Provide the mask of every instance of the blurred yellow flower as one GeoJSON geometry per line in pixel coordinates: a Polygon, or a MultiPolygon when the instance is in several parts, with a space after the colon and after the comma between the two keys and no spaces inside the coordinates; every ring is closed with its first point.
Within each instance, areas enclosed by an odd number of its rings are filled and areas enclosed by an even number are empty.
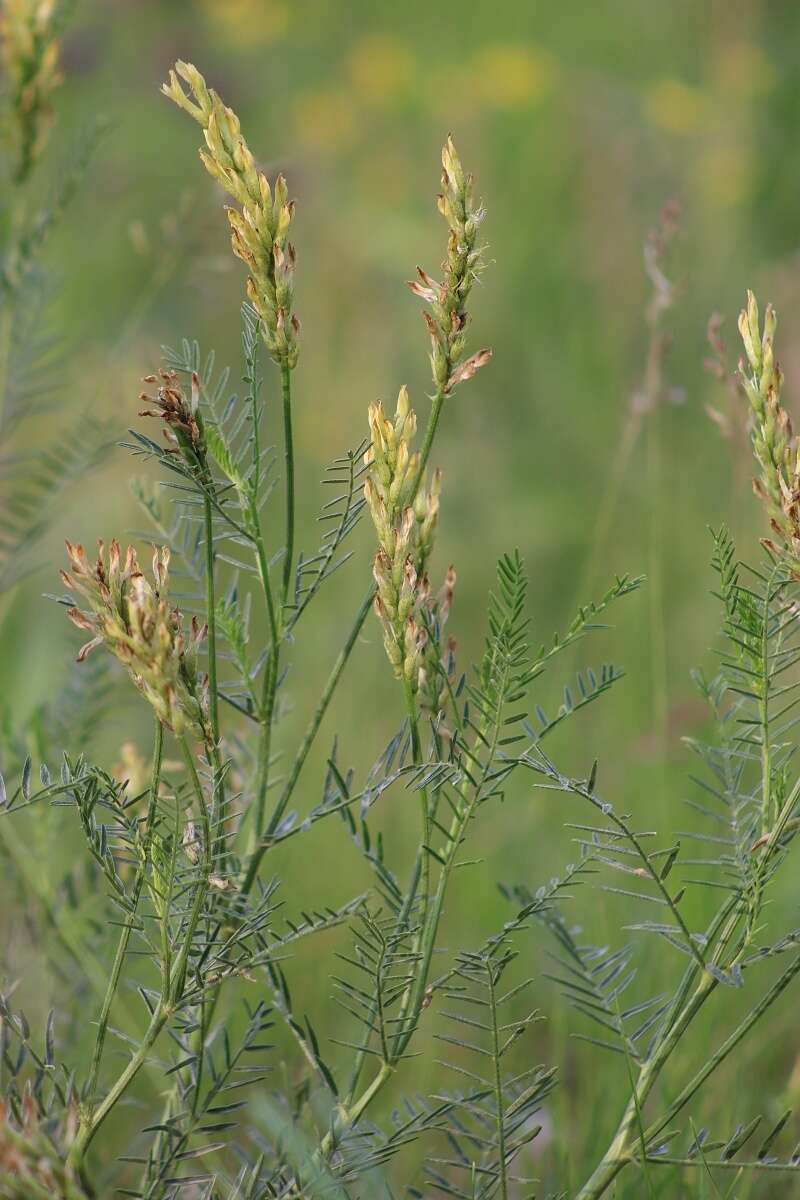
{"type": "Polygon", "coordinates": [[[535,47],[512,44],[497,44],[486,47],[476,58],[473,64],[474,85],[485,103],[500,108],[526,107],[539,102],[550,90],[555,74],[555,64],[549,55],[535,47]]]}
{"type": "Polygon", "coordinates": [[[211,21],[230,44],[246,48],[254,43],[267,44],[281,39],[287,31],[290,17],[289,4],[281,0],[223,0],[200,0],[201,7],[211,21]]]}
{"type": "Polygon", "coordinates": [[[350,138],[355,128],[356,122],[353,102],[344,91],[331,88],[299,96],[293,106],[293,126],[298,137],[305,145],[322,150],[339,147],[350,138]]]}
{"type": "Polygon", "coordinates": [[[115,779],[121,783],[128,782],[128,799],[138,796],[148,786],[150,775],[150,765],[140,753],[135,743],[127,740],[120,748],[120,761],[116,763],[112,769],[112,773],[115,779]]]}
{"type": "Polygon", "coordinates": [[[705,198],[711,207],[716,208],[735,206],[747,198],[751,177],[750,160],[739,144],[712,146],[704,152],[698,165],[699,183],[705,198]]]}
{"type": "Polygon", "coordinates": [[[645,112],[652,123],[669,133],[686,135],[696,132],[703,122],[707,109],[706,98],[699,89],[675,78],[667,78],[659,81],[651,86],[645,96],[645,112]]]}
{"type": "Polygon", "coordinates": [[[408,45],[396,38],[385,35],[371,35],[360,38],[349,57],[349,75],[354,89],[366,99],[374,102],[390,100],[408,92],[413,84],[415,67],[414,57],[408,45]]]}

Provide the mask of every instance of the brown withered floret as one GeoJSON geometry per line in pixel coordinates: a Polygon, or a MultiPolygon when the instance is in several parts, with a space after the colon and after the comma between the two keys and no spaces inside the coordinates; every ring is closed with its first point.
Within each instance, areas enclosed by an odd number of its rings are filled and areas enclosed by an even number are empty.
{"type": "Polygon", "coordinates": [[[143,381],[148,384],[159,383],[156,395],[152,396],[143,391],[138,399],[151,407],[140,410],[139,415],[163,420],[166,426],[165,434],[175,445],[177,453],[179,445],[178,431],[187,440],[194,450],[199,451],[202,446],[201,432],[197,419],[200,390],[199,378],[196,373],[192,374],[190,398],[187,398],[180,384],[179,377],[175,371],[161,370],[157,375],[153,374],[146,376],[143,381]]]}

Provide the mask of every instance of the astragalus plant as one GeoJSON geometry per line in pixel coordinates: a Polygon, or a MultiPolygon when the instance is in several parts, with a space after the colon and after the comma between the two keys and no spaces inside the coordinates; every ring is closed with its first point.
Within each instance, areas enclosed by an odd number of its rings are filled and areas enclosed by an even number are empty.
{"type": "Polygon", "coordinates": [[[614,667],[582,671],[549,718],[536,701],[539,677],[640,583],[619,577],[547,644],[530,642],[524,566],[513,548],[499,561],[481,661],[464,667],[451,634],[457,572],[436,560],[436,532],[448,493],[433,456],[448,408],[492,355],[468,345],[470,294],[484,267],[483,210],[450,138],[443,149],[440,207],[447,243],[439,279],[418,268],[411,290],[421,301],[430,344],[432,396],[415,407],[403,386],[394,407],[365,402],[365,423],[329,470],[336,494],[321,510],[328,530],[310,555],[296,548],[292,386],[302,363],[301,327],[293,304],[293,205],[286,181],[261,172],[233,114],[193,66],[178,62],[163,91],[202,128],[201,161],[226,194],[233,251],[248,271],[241,314],[244,391],[233,395],[212,354],[187,341],[147,377],[130,449],[162,470],[162,485],[135,484],[155,541],[147,556],[112,536],[95,553],[69,541],[62,578],[67,616],[83,635],[76,672],[110,652],[152,710],[153,736],[149,772],[134,763],[127,782],[78,754],[33,764],[5,771],[3,824],[45,819],[49,804],[73,814],[110,907],[105,976],[92,990],[92,1050],[82,1062],[59,1035],[59,1012],[35,1033],[9,994],[2,999],[1,1196],[285,1198],[564,1196],[563,1183],[530,1179],[542,1105],[559,1082],[557,1064],[542,1064],[534,992],[543,969],[529,927],[551,938],[566,999],[589,1026],[580,1034],[626,1073],[630,1096],[611,1144],[576,1195],[586,1200],[630,1183],[630,1195],[683,1195],[688,1172],[791,1172],[798,1160],[782,1143],[788,1116],[762,1123],[758,1111],[736,1129],[696,1131],[688,1106],[710,1075],[735,1050],[800,970],[799,933],[773,928],[767,901],[800,823],[792,744],[800,542],[800,465],[773,354],[774,313],[768,308],[762,328],[753,298],[742,317],[742,389],[749,399],[760,495],[772,526],[759,567],[740,568],[727,532],[713,535],[726,649],[718,676],[696,678],[718,727],[714,745],[693,744],[708,769],[699,809],[709,829],[702,857],[646,829],[647,815],[605,795],[590,754],[567,774],[547,755],[547,736],[617,683],[614,667]],[[446,906],[454,874],[481,870],[482,826],[514,818],[500,804],[513,775],[530,788],[557,792],[580,845],[579,856],[543,886],[505,885],[509,920],[486,940],[453,947],[446,906]],[[323,780],[310,779],[307,762],[337,689],[352,686],[347,662],[367,620],[383,645],[397,691],[396,733],[360,782],[331,748],[323,780]],[[350,559],[352,537],[362,513],[372,569],[357,552],[347,569],[363,571],[365,591],[295,746],[283,732],[287,668],[332,574],[350,559]],[[322,825],[331,857],[363,856],[372,885],[342,905],[308,909],[304,874],[278,881],[271,868],[275,848],[322,825]],[[625,898],[628,930],[657,941],[672,972],[670,988],[654,996],[635,971],[636,944],[602,949],[584,943],[572,922],[591,885],[625,898]],[[311,1026],[307,998],[292,983],[294,952],[313,942],[339,1004],[329,1028],[311,1026]],[[692,1067],[674,1053],[699,1013],[711,1006],[724,1033],[692,1067]],[[397,803],[417,827],[416,850],[405,862],[382,839],[381,811],[397,803]],[[280,393],[282,457],[273,458],[264,398],[280,393]],[[106,1121],[126,1112],[125,1155],[114,1160],[106,1121]],[[420,1087],[419,1054],[438,1062],[435,1088],[420,1087]],[[708,915],[697,928],[685,897],[701,888],[708,915]]]}

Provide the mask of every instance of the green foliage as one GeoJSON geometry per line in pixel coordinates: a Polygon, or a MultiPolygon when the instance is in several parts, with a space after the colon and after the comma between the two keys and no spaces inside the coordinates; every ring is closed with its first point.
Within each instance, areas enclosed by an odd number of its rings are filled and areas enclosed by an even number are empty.
{"type": "MultiPolygon", "coordinates": [[[[581,1128],[568,1135],[595,1156],[577,1200],[612,1195],[621,1179],[638,1189],[726,1171],[792,1175],[800,1158],[786,1148],[790,1114],[755,1096],[763,1112],[717,1134],[695,1126],[695,1098],[800,974],[800,936],[769,903],[787,873],[800,823],[800,789],[794,759],[798,664],[798,586],[790,563],[772,543],[757,569],[742,567],[726,530],[713,535],[724,641],[718,675],[695,677],[714,724],[713,742],[686,739],[705,770],[689,803],[704,827],[681,834],[651,830],[646,796],[612,802],[579,730],[582,713],[623,680],[618,666],[576,666],[572,654],[643,581],[620,575],[601,598],[582,605],[563,633],[534,642],[525,565],[518,549],[502,555],[487,606],[484,652],[464,669],[444,628],[454,599],[455,571],[432,593],[440,477],[425,481],[452,399],[492,358],[486,349],[466,357],[467,302],[483,262],[472,182],[447,139],[441,208],[448,227],[443,284],[420,272],[413,290],[430,305],[434,397],[419,451],[409,451],[417,421],[403,390],[394,424],[372,407],[369,440],[350,430],[325,477],[318,548],[296,552],[293,396],[299,324],[290,318],[295,254],[285,237],[295,212],[281,176],[272,191],[256,167],[236,118],[188,63],[177,66],[195,101],[173,80],[166,91],[206,129],[206,164],[242,207],[233,213],[234,251],[250,269],[249,302],[241,310],[241,391],[195,340],[166,351],[148,416],[163,420],[162,438],[131,430],[128,447],[156,476],[133,482],[147,533],[171,554],[186,626],[166,604],[165,551],[157,556],[149,610],[135,605],[145,586],[135,571],[127,593],[105,559],[85,569],[105,606],[100,639],[153,650],[146,664],[164,682],[167,649],[183,668],[188,636],[203,650],[193,698],[202,718],[184,735],[172,714],[156,707],[151,761],[127,764],[129,779],[94,762],[93,732],[111,705],[111,682],[95,657],[36,709],[31,731],[3,720],[0,834],[49,959],[82,981],[35,1034],[8,988],[0,998],[0,1169],[21,1161],[34,1195],[48,1170],[52,1193],[74,1200],[114,1192],[145,1200],[331,1197],[354,1200],[437,1193],[474,1200],[538,1194],[540,1136],[584,1059],[550,1062],[545,1020],[556,1012],[587,1050],[623,1071],[625,1102],[607,1149],[581,1128]],[[552,804],[577,847],[576,859],[544,882],[502,885],[513,914],[493,929],[475,928],[469,944],[452,944],[452,911],[488,872],[494,830],[527,837],[531,794],[552,804]],[[373,703],[349,662],[374,605],[398,684],[390,738],[369,769],[342,765],[361,735],[357,716],[334,740],[316,784],[310,766],[335,693],[350,686],[356,714],[373,703]],[[292,674],[321,657],[311,619],[326,617],[325,641],[339,624],[332,576],[349,563],[369,580],[356,535],[366,492],[380,547],[366,595],[331,654],[327,677],[296,731],[292,674]],[[59,904],[17,832],[37,824],[78,847],[87,866],[67,877],[68,904],[59,904]],[[314,840],[337,865],[341,887],[322,904],[308,902],[314,840]],[[598,941],[572,919],[590,910],[589,889],[604,896],[623,937],[598,941]],[[715,1025],[711,1051],[693,1056],[687,1034],[709,1012],[715,1025]],[[261,371],[267,360],[283,406],[273,414],[261,371]],[[114,1121],[128,1112],[126,1152],[114,1157],[114,1121]],[[548,675],[569,658],[568,683],[556,679],[555,709],[548,675]],[[403,814],[405,842],[385,816],[390,806],[403,814]],[[577,775],[556,764],[562,752],[579,758],[577,775]],[[553,949],[542,972],[537,947],[548,939],[553,949]],[[440,704],[424,703],[431,673],[440,704]],[[574,729],[568,752],[549,747],[574,729]]],[[[52,372],[40,258],[89,158],[76,150],[49,206],[20,205],[2,249],[0,363],[5,504],[0,525],[0,590],[16,586],[69,486],[98,463],[116,426],[83,417],[32,460],[19,458],[10,439],[43,404],[52,372]]],[[[655,304],[648,404],[662,391],[655,304]]],[[[652,252],[647,259],[656,288],[669,288],[652,252]]],[[[565,1196],[557,1168],[549,1165],[546,1186],[565,1196]]]]}

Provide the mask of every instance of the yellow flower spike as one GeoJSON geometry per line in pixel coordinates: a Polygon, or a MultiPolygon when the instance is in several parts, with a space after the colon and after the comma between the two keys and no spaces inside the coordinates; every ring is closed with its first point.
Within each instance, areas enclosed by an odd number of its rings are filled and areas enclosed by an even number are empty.
{"type": "Polygon", "coordinates": [[[740,379],[753,413],[751,440],[755,457],[760,469],[760,477],[752,482],[754,491],[765,507],[774,537],[762,539],[762,543],[774,557],[784,560],[793,579],[800,579],[800,447],[794,434],[790,418],[781,401],[783,375],[774,357],[774,339],[777,317],[771,304],[766,306],[762,331],[758,305],[753,292],[748,292],[746,308],[740,313],[739,326],[747,358],[740,363],[740,379]]]}
{"type": "Polygon", "coordinates": [[[192,64],[178,62],[161,91],[203,126],[205,146],[200,148],[200,157],[206,169],[239,205],[239,210],[228,210],[234,254],[247,264],[250,274],[246,283],[246,293],[261,320],[264,339],[271,357],[279,365],[293,368],[297,363],[299,323],[292,306],[295,253],[288,236],[294,213],[294,203],[289,201],[286,180],[279,175],[272,190],[263,174],[257,169],[254,157],[242,134],[238,117],[205,82],[204,78],[192,64]],[[191,95],[187,94],[180,80],[188,86],[191,95]]]}

